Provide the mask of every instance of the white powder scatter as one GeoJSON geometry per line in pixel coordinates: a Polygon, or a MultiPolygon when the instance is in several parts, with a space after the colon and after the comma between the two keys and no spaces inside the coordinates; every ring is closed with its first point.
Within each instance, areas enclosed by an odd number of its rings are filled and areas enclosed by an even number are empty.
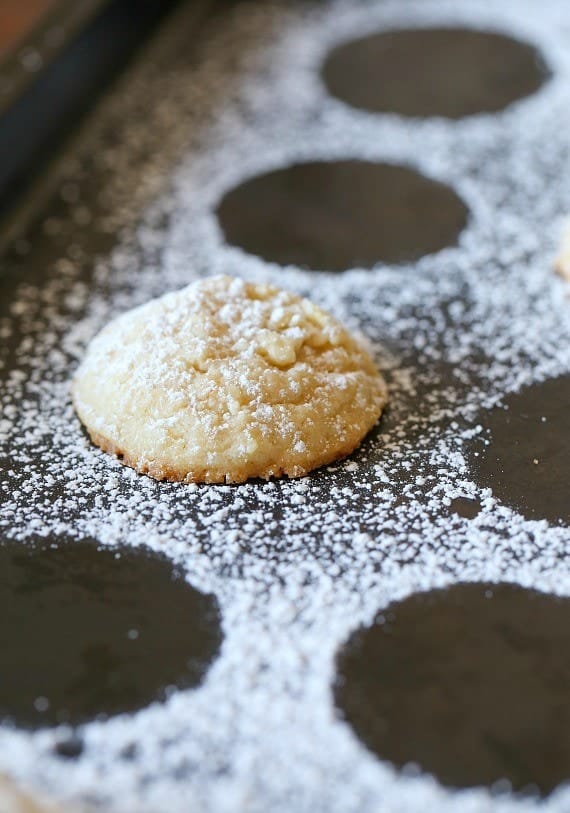
{"type": "MultiPolygon", "coordinates": [[[[402,775],[366,751],[332,706],[335,654],[349,634],[396,598],[463,580],[505,580],[570,596],[569,529],[522,518],[475,481],[466,453],[481,442],[483,412],[519,388],[570,371],[570,314],[566,284],[551,271],[562,217],[570,208],[570,9],[566,0],[388,0],[299,4],[272,0],[241,4],[207,24],[196,58],[189,59],[184,11],[163,35],[163,46],[132,69],[93,119],[93,128],[77,157],[67,161],[56,216],[46,220],[38,238],[49,244],[53,263],[33,275],[34,240],[20,240],[7,263],[16,283],[0,307],[0,534],[25,544],[32,536],[93,537],[106,546],[148,545],[183,565],[193,586],[216,593],[226,639],[202,686],[141,710],[83,726],[84,751],[76,760],[62,760],[52,751],[59,732],[0,728],[0,771],[62,800],[125,813],[378,813],[512,813],[537,809],[537,803],[482,789],[455,791],[414,770],[402,775]],[[91,337],[116,314],[206,275],[222,273],[269,282],[309,297],[365,336],[391,388],[391,406],[381,425],[350,460],[319,471],[299,482],[283,480],[234,486],[187,486],[159,483],[133,472],[89,444],[71,407],[68,383],[91,337]],[[294,162],[342,157],[409,164],[455,188],[471,211],[459,244],[407,266],[355,269],[336,275],[275,266],[225,244],[213,211],[222,194],[247,178],[294,162]],[[354,110],[327,95],[317,69],[332,45],[380,28],[445,24],[491,27],[536,44],[554,74],[539,92],[494,115],[478,115],[458,121],[415,120],[354,110]],[[446,508],[457,495],[480,499],[482,511],[467,521],[446,508]],[[99,178],[97,199],[86,200],[89,177],[99,178]],[[95,233],[101,246],[94,260],[89,240],[95,233]]],[[[569,811],[570,791],[560,789],[539,806],[544,813],[569,811]]]]}

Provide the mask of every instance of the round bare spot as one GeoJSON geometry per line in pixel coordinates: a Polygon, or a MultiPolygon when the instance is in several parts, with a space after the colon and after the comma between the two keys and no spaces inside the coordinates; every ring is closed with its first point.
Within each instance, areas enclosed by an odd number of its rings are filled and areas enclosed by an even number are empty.
{"type": "Polygon", "coordinates": [[[508,584],[471,583],[414,595],[383,610],[370,628],[358,630],[338,656],[335,698],[342,715],[369,749],[401,769],[415,765],[420,770],[434,774],[445,786],[466,787],[485,785],[546,794],[570,777],[570,601],[508,584]]]}
{"type": "Polygon", "coordinates": [[[570,412],[570,374],[536,384],[508,396],[501,405],[479,417],[484,430],[485,445],[477,444],[472,447],[469,454],[473,471],[480,484],[491,488],[495,497],[530,519],[545,519],[554,524],[570,524],[570,501],[568,497],[568,483],[570,479],[570,445],[568,433],[568,416],[570,412]]]}
{"type": "Polygon", "coordinates": [[[535,93],[549,77],[550,72],[539,52],[533,46],[499,33],[465,28],[422,28],[410,30],[393,30],[381,32],[343,44],[334,49],[325,61],[322,71],[325,83],[330,93],[354,107],[380,113],[394,113],[411,117],[438,116],[455,119],[483,112],[497,112],[514,102],[535,93]]]}
{"type": "Polygon", "coordinates": [[[370,268],[380,263],[395,264],[410,262],[456,244],[468,218],[468,209],[452,188],[426,177],[409,167],[353,160],[329,162],[321,161],[293,165],[252,178],[226,193],[216,209],[220,224],[229,243],[265,260],[283,265],[294,265],[312,270],[341,271],[357,267],[370,268]]]}
{"type": "Polygon", "coordinates": [[[92,541],[69,541],[54,545],[53,541],[39,541],[35,544],[9,543],[0,544],[0,614],[4,621],[0,628],[0,648],[4,654],[0,692],[0,718],[29,729],[81,722],[139,709],[154,701],[164,699],[173,688],[188,688],[199,684],[221,644],[220,620],[215,599],[192,588],[166,559],[143,549],[97,547],[92,541]]]}

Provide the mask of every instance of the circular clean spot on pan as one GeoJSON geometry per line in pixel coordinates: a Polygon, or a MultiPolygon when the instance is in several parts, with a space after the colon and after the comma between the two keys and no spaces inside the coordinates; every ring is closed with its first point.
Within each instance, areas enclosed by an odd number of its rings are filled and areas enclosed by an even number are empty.
{"type": "Polygon", "coordinates": [[[478,499],[463,497],[458,497],[451,500],[450,511],[465,519],[475,519],[479,514],[481,510],[481,504],[478,499]]]}
{"type": "Polygon", "coordinates": [[[84,742],[79,736],[72,736],[59,740],[54,747],[54,752],[59,756],[65,759],[78,759],[82,754],[84,750],[84,742]]]}
{"type": "Polygon", "coordinates": [[[217,213],[221,227],[228,242],[264,259],[283,265],[291,264],[314,270],[342,271],[354,267],[370,268],[378,263],[398,264],[412,261],[457,243],[459,235],[467,223],[468,211],[464,203],[451,188],[406,166],[350,160],[300,163],[251,178],[227,193],[218,205],[217,213]]]}
{"type": "Polygon", "coordinates": [[[337,46],[325,60],[322,73],[329,92],[354,107],[381,113],[395,113],[412,117],[440,116],[455,119],[482,112],[495,112],[537,91],[551,74],[539,52],[531,45],[498,33],[465,28],[426,28],[384,31],[337,46]]]}
{"type": "Polygon", "coordinates": [[[65,723],[75,725],[95,718],[138,709],[165,697],[173,687],[186,688],[199,684],[221,643],[220,623],[216,600],[193,589],[166,559],[143,549],[98,548],[92,541],[63,541],[56,545],[40,541],[35,544],[7,543],[0,545],[0,650],[3,654],[0,687],[0,718],[29,729],[65,723]]]}
{"type": "Polygon", "coordinates": [[[489,445],[473,447],[470,453],[472,467],[479,484],[490,487],[495,497],[530,519],[545,519],[556,524],[570,524],[570,500],[568,494],[568,483],[570,479],[570,435],[568,431],[568,417],[570,413],[570,375],[565,375],[526,388],[507,397],[502,404],[479,418],[489,445]]]}
{"type": "Polygon", "coordinates": [[[512,585],[474,583],[414,595],[383,610],[371,627],[357,631],[337,657],[338,679],[335,690],[336,703],[350,726],[371,751],[400,768],[414,763],[446,785],[456,787],[489,786],[506,779],[516,791],[535,789],[546,795],[570,776],[570,601],[512,585]]]}

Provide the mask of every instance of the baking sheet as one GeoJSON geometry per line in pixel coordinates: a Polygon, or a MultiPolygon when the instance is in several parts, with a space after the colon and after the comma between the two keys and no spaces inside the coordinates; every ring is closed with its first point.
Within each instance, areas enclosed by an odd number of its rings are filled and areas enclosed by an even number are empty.
{"type": "MultiPolygon", "coordinates": [[[[54,755],[57,732],[0,729],[0,767],[26,782],[72,800],[95,800],[104,810],[307,811],[513,811],[536,804],[488,788],[450,789],[424,773],[405,773],[366,749],[334,704],[337,654],[351,635],[397,599],[459,582],[513,582],[551,594],[569,594],[566,481],[568,436],[559,403],[567,404],[570,338],[567,287],[551,270],[562,216],[569,204],[567,11],[563,3],[503,2],[424,3],[328,4],[243,3],[206,27],[197,50],[186,45],[187,8],[160,37],[154,59],[142,59],[100,111],[81,149],[67,159],[59,192],[42,219],[4,258],[0,324],[2,339],[2,535],[25,544],[37,534],[59,541],[91,538],[108,545],[150,545],[183,566],[192,586],[217,596],[225,640],[200,689],[174,693],[166,703],[81,727],[83,750],[75,761],[54,755]],[[201,276],[221,272],[270,281],[308,295],[366,337],[391,387],[391,407],[378,428],[349,460],[298,481],[184,488],[139,477],[90,446],[69,406],[69,379],[91,336],[115,314],[201,276]],[[302,162],[347,160],[404,164],[454,189],[471,212],[457,244],[412,262],[329,273],[269,263],[226,243],[215,211],[225,193],[254,176],[302,162]],[[452,121],[378,116],[351,108],[328,95],[318,72],[327,52],[339,42],[385,27],[449,24],[498,29],[537,45],[553,72],[539,92],[498,113],[452,121]],[[498,421],[496,407],[512,398],[514,421],[534,415],[522,433],[534,443],[525,477],[494,489],[494,479],[508,469],[511,427],[498,421]],[[491,425],[504,462],[488,475],[478,468],[491,425]],[[556,494],[547,515],[541,514],[540,489],[556,494]],[[546,442],[538,432],[544,416],[549,430],[546,442]]],[[[563,812],[570,804],[567,790],[554,792],[540,809],[563,812]]]]}
{"type": "MultiPolygon", "coordinates": [[[[6,43],[0,51],[1,69],[0,92],[0,115],[4,113],[38,77],[46,68],[69,44],[72,39],[104,6],[108,0],[83,0],[79,3],[66,0],[53,0],[38,5],[26,19],[24,7],[19,10],[3,9],[3,14],[12,14],[15,19],[20,14],[19,29],[6,38],[6,43]]],[[[7,21],[4,30],[9,31],[7,21]]]]}
{"type": "Polygon", "coordinates": [[[4,2],[2,9],[0,43],[0,54],[4,56],[16,47],[49,10],[53,5],[53,0],[33,0],[24,4],[13,2],[4,2]]]}
{"type": "MultiPolygon", "coordinates": [[[[0,251],[20,233],[53,195],[52,177],[58,177],[58,159],[71,149],[71,141],[78,132],[82,118],[151,33],[176,5],[176,0],[152,1],[141,6],[131,0],[87,0],[83,2],[62,2],[54,4],[19,44],[2,60],[0,74],[0,219],[0,251]]],[[[197,17],[210,6],[209,0],[195,0],[193,6],[197,17]]]]}

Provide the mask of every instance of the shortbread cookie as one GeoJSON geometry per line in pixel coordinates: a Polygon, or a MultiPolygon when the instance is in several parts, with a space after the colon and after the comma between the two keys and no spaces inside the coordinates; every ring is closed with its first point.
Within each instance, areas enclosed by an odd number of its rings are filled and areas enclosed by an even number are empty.
{"type": "Polygon", "coordinates": [[[370,356],[333,317],[303,298],[264,284],[251,284],[224,275],[205,279],[128,312],[111,322],[92,342],[71,387],[75,409],[96,445],[122,458],[126,464],[157,479],[190,482],[241,482],[253,477],[297,476],[350,454],[377,421],[387,400],[387,389],[370,356]]]}
{"type": "Polygon", "coordinates": [[[4,776],[0,776],[0,809],[1,813],[65,813],[62,809],[48,803],[33,798],[22,792],[15,786],[11,780],[4,776]]]}
{"type": "Polygon", "coordinates": [[[555,270],[563,277],[570,282],[570,219],[568,219],[564,225],[559,253],[555,261],[555,270]]]}

